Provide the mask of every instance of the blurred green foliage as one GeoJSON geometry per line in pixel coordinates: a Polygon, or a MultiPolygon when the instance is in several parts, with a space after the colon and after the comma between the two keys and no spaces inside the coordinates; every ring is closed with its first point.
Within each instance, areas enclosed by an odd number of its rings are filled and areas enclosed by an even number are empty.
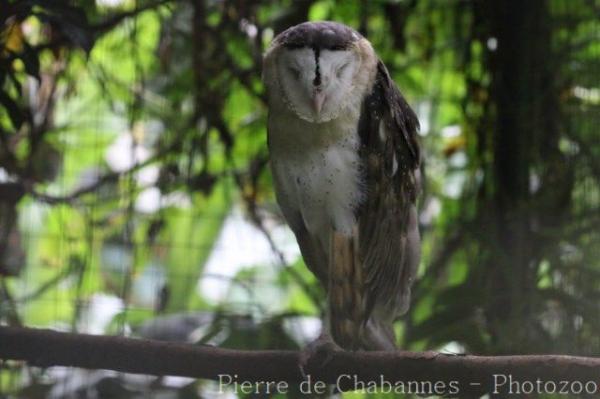
{"type": "MultiPolygon", "coordinates": [[[[73,1],[7,0],[0,7],[0,322],[100,333],[122,333],[193,341],[247,349],[299,347],[310,336],[301,331],[322,314],[324,295],[299,258],[290,257],[277,237],[283,223],[274,201],[267,165],[265,97],[260,79],[261,56],[275,34],[303,20],[331,19],[354,26],[368,37],[419,116],[425,157],[426,188],[421,201],[423,259],[410,312],[397,324],[402,348],[487,353],[557,352],[599,355],[598,323],[600,276],[600,196],[599,89],[600,43],[599,4],[584,0],[532,0],[527,3],[459,0],[336,1],[132,0],[73,1]],[[212,275],[204,269],[210,256],[226,259],[216,244],[232,215],[240,213],[254,228],[250,249],[241,242],[228,243],[252,253],[260,239],[272,245],[277,261],[245,266],[232,275],[212,275]],[[198,288],[207,279],[221,280],[226,293],[216,302],[198,288]]],[[[43,377],[44,371],[30,369],[30,379],[22,379],[19,365],[6,364],[0,374],[0,394],[25,398],[29,389],[62,398],[43,377]]],[[[199,397],[196,384],[188,384],[168,397],[199,397]]],[[[140,397],[138,392],[123,391],[119,397],[140,397]]],[[[236,218],[233,230],[245,228],[236,218]]]]}

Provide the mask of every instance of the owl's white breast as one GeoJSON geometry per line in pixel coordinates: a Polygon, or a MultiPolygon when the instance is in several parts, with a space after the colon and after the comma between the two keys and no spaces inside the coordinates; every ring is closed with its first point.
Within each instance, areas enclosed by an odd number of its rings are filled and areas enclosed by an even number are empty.
{"type": "Polygon", "coordinates": [[[287,113],[272,115],[269,119],[269,139],[271,162],[278,200],[288,220],[293,214],[300,214],[304,224],[311,235],[318,237],[324,248],[328,248],[328,235],[331,227],[344,234],[351,234],[355,219],[355,209],[364,196],[361,186],[360,163],[358,152],[359,140],[357,132],[359,109],[349,109],[338,118],[329,122],[319,124],[307,122],[287,113]]]}

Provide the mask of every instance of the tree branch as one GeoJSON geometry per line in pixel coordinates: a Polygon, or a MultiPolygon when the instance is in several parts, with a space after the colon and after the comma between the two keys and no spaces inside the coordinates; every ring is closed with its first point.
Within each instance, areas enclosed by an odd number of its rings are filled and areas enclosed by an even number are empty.
{"type": "MultiPolygon", "coordinates": [[[[543,393],[554,386],[557,394],[564,384],[569,393],[596,394],[600,383],[600,359],[569,356],[539,355],[525,356],[499,356],[495,357],[450,355],[431,352],[352,352],[338,351],[323,368],[310,363],[306,369],[313,383],[319,381],[337,385],[341,390],[366,388],[364,384],[375,384],[385,389],[388,382],[394,388],[404,384],[404,389],[415,387],[445,387],[442,392],[418,392],[428,394],[446,393],[451,396],[472,397],[488,393],[504,396],[509,393],[508,389],[525,391],[532,387],[541,387],[543,393]]],[[[237,383],[286,382],[291,385],[303,382],[298,366],[298,352],[269,350],[247,351],[119,337],[76,334],[29,328],[0,327],[0,359],[25,361],[32,366],[70,366],[91,369],[109,369],[124,372],[157,375],[172,375],[219,380],[219,375],[232,376],[237,383]]]]}

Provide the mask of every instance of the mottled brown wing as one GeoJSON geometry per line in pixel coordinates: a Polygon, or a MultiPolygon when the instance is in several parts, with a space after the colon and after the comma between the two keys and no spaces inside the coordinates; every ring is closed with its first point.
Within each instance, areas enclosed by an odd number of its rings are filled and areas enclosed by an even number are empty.
{"type": "Polygon", "coordinates": [[[329,311],[332,337],[341,346],[347,349],[388,350],[396,348],[392,325],[393,320],[407,309],[410,298],[410,288],[419,259],[420,243],[417,223],[416,200],[419,189],[419,172],[420,156],[417,138],[418,120],[391,79],[384,65],[379,61],[374,89],[364,100],[359,126],[361,145],[360,152],[367,197],[357,210],[357,224],[352,235],[348,237],[333,231],[329,255],[329,311]]]}
{"type": "Polygon", "coordinates": [[[367,187],[367,198],[358,211],[359,258],[363,268],[365,312],[367,321],[371,315],[375,321],[392,320],[407,310],[410,298],[410,288],[420,256],[420,242],[417,222],[416,201],[420,188],[420,151],[417,137],[418,119],[390,77],[385,65],[380,60],[374,90],[364,101],[359,130],[361,141],[361,157],[364,168],[364,177],[367,187]]]}

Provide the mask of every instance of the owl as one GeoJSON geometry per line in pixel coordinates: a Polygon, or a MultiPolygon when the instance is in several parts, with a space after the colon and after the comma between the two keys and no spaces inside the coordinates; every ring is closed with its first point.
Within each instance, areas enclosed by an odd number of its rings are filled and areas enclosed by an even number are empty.
{"type": "Polygon", "coordinates": [[[263,80],[267,91],[268,109],[268,147],[276,197],[285,219],[294,233],[307,266],[316,276],[328,294],[323,337],[348,350],[392,350],[396,347],[392,323],[408,309],[411,290],[420,256],[420,237],[418,228],[416,203],[420,190],[420,149],[417,137],[418,120],[367,39],[350,27],[336,22],[305,22],[286,30],[275,37],[263,59],[263,80]]]}

